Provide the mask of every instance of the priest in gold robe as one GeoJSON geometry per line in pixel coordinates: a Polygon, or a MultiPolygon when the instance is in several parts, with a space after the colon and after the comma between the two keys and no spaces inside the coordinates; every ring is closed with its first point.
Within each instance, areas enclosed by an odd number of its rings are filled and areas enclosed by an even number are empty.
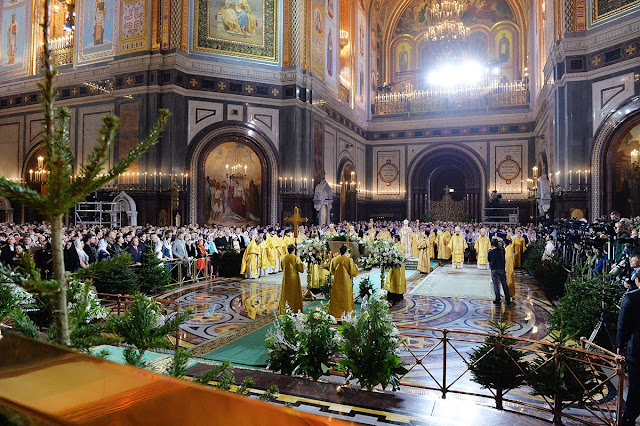
{"type": "MultiPolygon", "coordinates": [[[[392,268],[387,273],[385,283],[385,288],[388,292],[387,299],[389,302],[396,303],[403,299],[403,295],[406,291],[406,280],[405,267],[404,262],[401,266],[392,268]]],[[[403,245],[401,242],[401,236],[397,234],[394,237],[395,246],[404,254],[406,253],[403,245]]]]}
{"type": "Polygon", "coordinates": [[[431,243],[428,235],[423,235],[420,233],[416,233],[420,238],[418,245],[419,254],[418,255],[418,265],[417,267],[418,271],[424,274],[427,274],[431,272],[431,247],[430,249],[431,243]]]}
{"type": "Polygon", "coordinates": [[[383,240],[391,242],[393,241],[393,239],[390,232],[388,231],[387,227],[383,225],[382,230],[378,233],[376,238],[378,241],[383,240]]]}
{"type": "Polygon", "coordinates": [[[369,225],[369,227],[363,238],[366,241],[375,241],[376,239],[376,232],[377,232],[374,226],[373,220],[371,218],[369,225]]]}
{"type": "Polygon", "coordinates": [[[401,228],[399,233],[400,237],[400,243],[403,247],[405,253],[411,253],[411,241],[413,232],[409,226],[409,222],[406,218],[403,222],[403,227],[401,228]]]}
{"type": "Polygon", "coordinates": [[[410,251],[411,257],[416,258],[420,257],[420,252],[419,245],[423,239],[424,235],[420,228],[419,222],[417,222],[416,228],[412,235],[411,242],[411,247],[410,251]]]}
{"type": "Polygon", "coordinates": [[[514,258],[514,248],[513,241],[505,247],[505,269],[506,277],[510,295],[513,298],[515,295],[515,281],[514,258]]]}
{"type": "Polygon", "coordinates": [[[451,251],[452,257],[452,268],[462,268],[464,261],[464,251],[468,246],[464,235],[461,234],[461,230],[459,226],[455,226],[454,234],[451,238],[449,242],[448,247],[451,251]]]}
{"type": "Polygon", "coordinates": [[[522,230],[516,230],[516,236],[512,239],[512,243],[514,251],[514,268],[521,268],[522,264],[522,258],[523,254],[526,250],[526,242],[522,234],[522,230]]]}
{"type": "Polygon", "coordinates": [[[353,295],[353,278],[357,275],[358,271],[357,267],[351,257],[346,255],[347,249],[347,245],[343,244],[339,247],[340,255],[332,259],[330,266],[330,273],[334,276],[333,285],[331,289],[329,305],[329,313],[337,319],[339,319],[355,311],[353,295]]]}
{"type": "Polygon", "coordinates": [[[429,257],[432,259],[436,258],[436,245],[437,239],[436,232],[432,231],[428,228],[426,232],[428,236],[429,242],[429,257]]]}
{"type": "Polygon", "coordinates": [[[488,252],[491,246],[490,238],[486,234],[486,229],[481,227],[480,232],[480,236],[475,240],[474,248],[476,252],[477,260],[477,269],[489,269],[488,252]]]}
{"type": "Polygon", "coordinates": [[[304,265],[300,259],[295,254],[296,246],[292,244],[287,247],[288,254],[283,257],[281,261],[281,268],[283,272],[279,308],[279,315],[286,314],[287,304],[293,313],[303,310],[302,294],[301,283],[299,273],[304,272],[304,265]]]}
{"type": "Polygon", "coordinates": [[[258,236],[252,240],[244,251],[240,273],[244,274],[245,278],[257,278],[260,276],[261,262],[261,255],[260,244],[262,241],[262,237],[258,236]]]}
{"type": "Polygon", "coordinates": [[[451,256],[451,252],[448,246],[451,238],[451,234],[443,228],[437,235],[437,241],[438,259],[443,260],[448,260],[451,256]]]}

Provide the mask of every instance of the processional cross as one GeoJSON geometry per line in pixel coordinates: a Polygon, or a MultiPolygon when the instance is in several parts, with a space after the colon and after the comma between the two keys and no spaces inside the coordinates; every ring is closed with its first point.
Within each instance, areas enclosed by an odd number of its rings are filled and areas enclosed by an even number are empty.
{"type": "Polygon", "coordinates": [[[294,237],[297,241],[298,235],[298,228],[301,222],[302,223],[307,222],[307,218],[304,218],[299,215],[299,209],[296,207],[294,207],[294,214],[284,220],[292,224],[294,228],[294,237]]]}

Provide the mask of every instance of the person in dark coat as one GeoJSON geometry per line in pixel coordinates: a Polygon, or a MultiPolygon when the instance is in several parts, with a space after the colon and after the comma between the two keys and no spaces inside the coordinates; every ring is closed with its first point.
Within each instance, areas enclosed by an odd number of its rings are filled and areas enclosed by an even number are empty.
{"type": "Polygon", "coordinates": [[[138,265],[142,264],[144,251],[144,246],[139,244],[139,240],[138,237],[134,237],[131,242],[130,246],[128,248],[128,252],[130,253],[132,260],[134,264],[138,265]]]}
{"type": "Polygon", "coordinates": [[[6,244],[2,248],[0,252],[0,261],[5,265],[9,265],[9,266],[14,264],[15,250],[15,243],[16,245],[15,237],[11,235],[7,236],[6,244]]]}
{"type": "MultiPolygon", "coordinates": [[[[627,397],[625,401],[622,417],[620,425],[635,425],[635,421],[640,414],[640,289],[628,292],[622,298],[618,322],[617,333],[617,350],[619,355],[625,357],[627,367],[629,382],[627,397]]],[[[636,286],[640,286],[640,272],[635,271],[633,275],[636,286]]]]}
{"type": "Polygon", "coordinates": [[[69,272],[73,272],[77,271],[80,267],[80,261],[79,256],[71,240],[70,240],[65,243],[65,245],[63,254],[64,258],[65,270],[69,272]]]}

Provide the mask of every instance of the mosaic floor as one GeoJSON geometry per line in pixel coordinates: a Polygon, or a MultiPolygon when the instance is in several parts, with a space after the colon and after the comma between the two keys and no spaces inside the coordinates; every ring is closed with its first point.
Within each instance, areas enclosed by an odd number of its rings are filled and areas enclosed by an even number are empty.
{"type": "MultiPolygon", "coordinates": [[[[429,288],[429,277],[416,271],[407,271],[408,286],[404,301],[392,311],[393,322],[402,327],[401,333],[411,334],[400,355],[407,364],[414,367],[404,379],[406,383],[429,387],[437,387],[436,379],[442,378],[443,345],[439,343],[440,332],[413,329],[418,327],[479,332],[489,332],[488,323],[495,320],[507,321],[513,324],[511,335],[537,340],[545,340],[552,305],[541,292],[532,278],[520,272],[516,273],[516,296],[511,306],[495,305],[489,300],[459,298],[424,295],[425,288],[429,288]],[[427,355],[428,372],[414,361],[427,355]]],[[[211,360],[218,359],[211,353],[231,346],[235,342],[253,335],[257,351],[263,351],[260,330],[264,331],[274,320],[273,310],[277,308],[281,273],[255,280],[228,279],[174,291],[163,296],[178,300],[195,312],[182,328],[182,337],[191,348],[192,356],[203,359],[192,368],[210,368],[211,360]]],[[[339,412],[347,419],[369,424],[457,424],[443,419],[437,414],[450,412],[452,405],[442,402],[431,403],[428,418],[410,415],[412,411],[383,410],[372,413],[362,409],[362,405],[336,407],[335,402],[329,402],[324,394],[306,390],[299,393],[286,391],[278,401],[291,404],[298,409],[327,415],[339,412]]],[[[463,373],[467,367],[464,359],[477,343],[453,342],[459,356],[450,347],[447,356],[447,373],[450,382],[463,373]]],[[[470,375],[466,374],[456,381],[453,390],[489,394],[470,381],[470,375]]],[[[486,271],[477,271],[473,266],[465,266],[465,276],[479,285],[489,285],[486,271]]],[[[439,399],[437,392],[403,387],[402,393],[428,395],[431,401],[439,399]]],[[[335,388],[345,382],[341,377],[330,376],[322,379],[335,388]]],[[[432,273],[431,280],[449,272],[449,265],[437,267],[432,273]]],[[[484,420],[486,407],[476,409],[472,403],[468,413],[475,413],[484,420]]],[[[522,422],[511,418],[504,424],[537,424],[529,419],[522,422]]],[[[532,398],[523,391],[510,397],[526,401],[532,398]]],[[[276,375],[275,383],[280,387],[290,379],[276,375]]],[[[268,374],[261,365],[255,365],[253,371],[268,374]]],[[[302,283],[306,283],[306,276],[301,276],[302,283]]],[[[363,272],[357,278],[362,278],[367,272],[363,272]]],[[[372,271],[373,277],[380,272],[372,271]]],[[[487,424],[482,421],[473,424],[487,424]]]]}

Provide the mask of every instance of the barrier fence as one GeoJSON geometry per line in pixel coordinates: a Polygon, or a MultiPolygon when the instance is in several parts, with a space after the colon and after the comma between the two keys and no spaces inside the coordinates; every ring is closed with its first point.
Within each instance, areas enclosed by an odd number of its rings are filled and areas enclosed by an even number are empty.
{"type": "Polygon", "coordinates": [[[411,341],[423,342],[429,349],[423,353],[405,342],[402,347],[406,353],[403,360],[413,359],[406,367],[410,371],[400,379],[401,386],[437,391],[445,398],[451,393],[493,399],[497,408],[502,409],[505,403],[550,417],[555,424],[561,424],[564,419],[590,425],[617,425],[622,412],[625,377],[624,360],[613,353],[582,338],[580,348],[523,338],[476,332],[398,325],[402,336],[411,341]],[[517,389],[487,389],[487,393],[479,393],[477,384],[469,386],[473,369],[486,357],[499,352],[506,354],[509,362],[515,363],[524,376],[524,384],[517,389]],[[539,359],[536,369],[523,369],[506,351],[509,347],[522,352],[526,360],[539,359]],[[528,384],[537,380],[546,380],[554,391],[552,395],[531,396],[532,387],[528,384]],[[581,388],[581,397],[563,401],[560,389],[569,386],[581,388]],[[484,344],[492,346],[482,357],[472,362],[469,357],[472,349],[484,344]],[[590,373],[591,382],[587,384],[578,378],[584,374],[584,369],[590,373]],[[455,359],[458,368],[447,368],[451,363],[451,358],[455,359]],[[495,343],[484,342],[486,337],[495,337],[495,343]],[[502,343],[506,340],[516,342],[512,344],[502,343]],[[587,344],[595,350],[584,349],[587,344]],[[459,365],[464,366],[460,372],[459,365]]]}

